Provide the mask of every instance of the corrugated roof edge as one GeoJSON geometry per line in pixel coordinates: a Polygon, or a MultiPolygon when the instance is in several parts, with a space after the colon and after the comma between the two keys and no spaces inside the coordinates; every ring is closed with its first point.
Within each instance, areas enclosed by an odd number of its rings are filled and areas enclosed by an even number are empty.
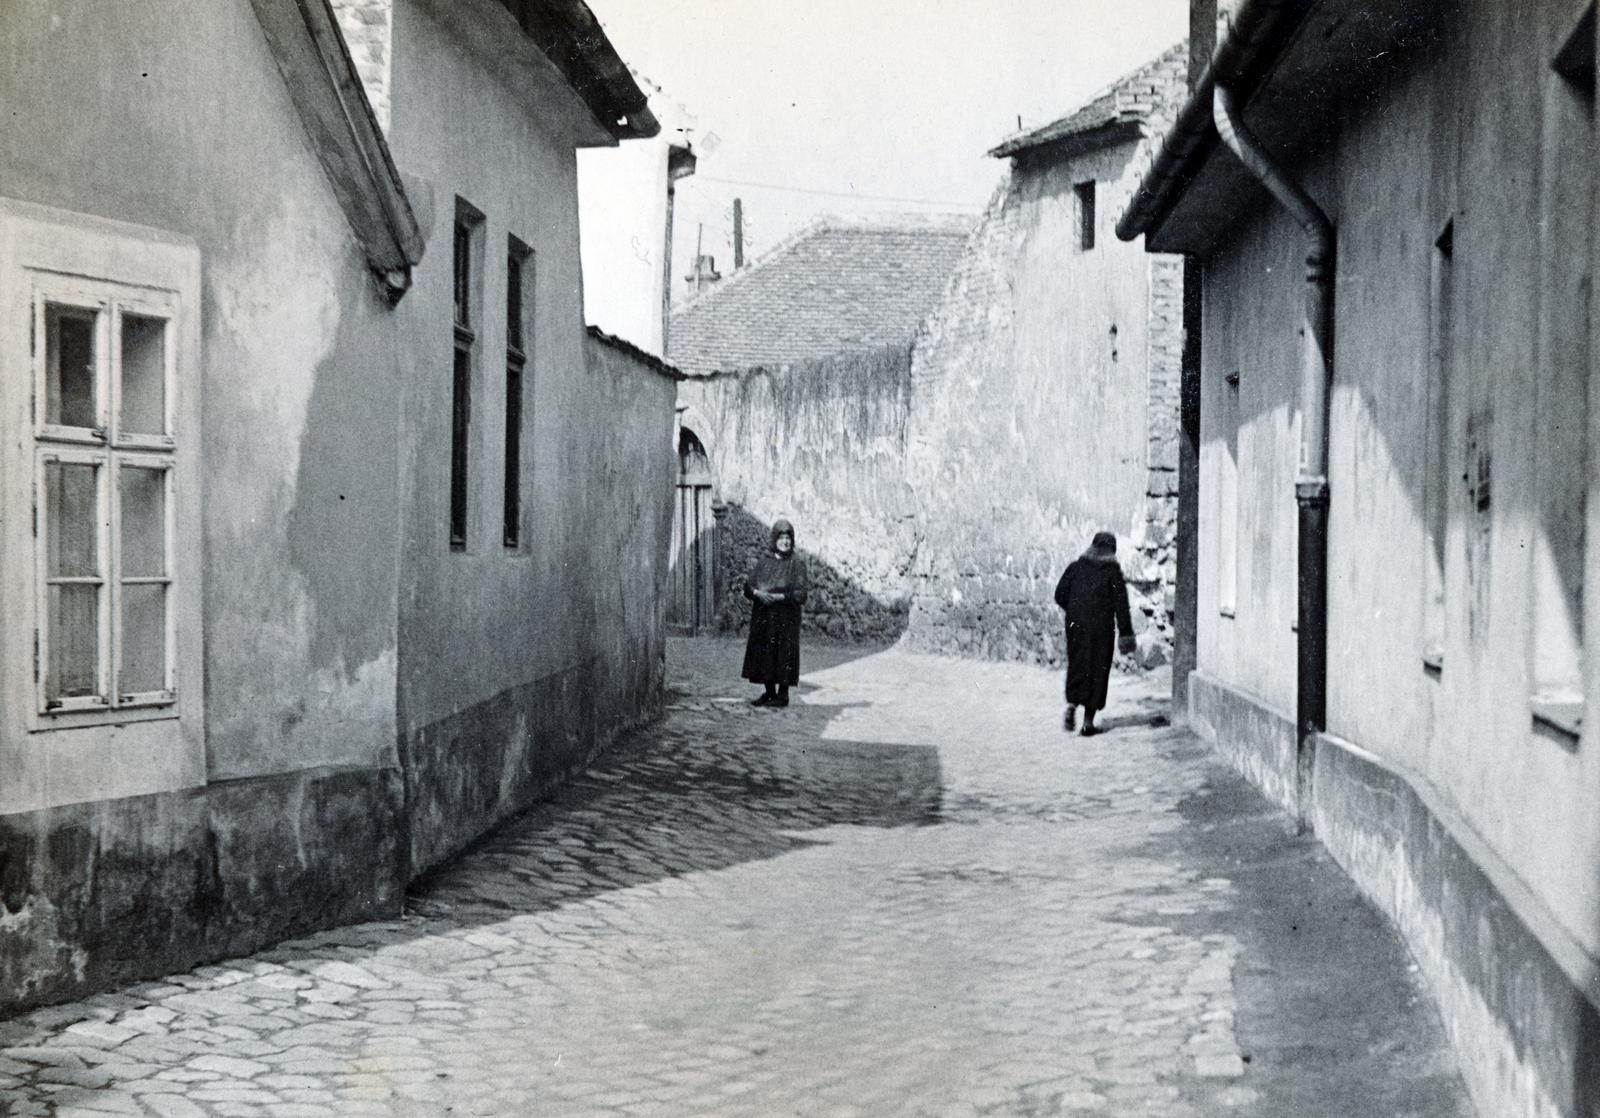
{"type": "Polygon", "coordinates": [[[653,371],[673,381],[681,381],[689,379],[687,375],[666,361],[617,336],[607,333],[597,326],[589,325],[586,330],[590,337],[605,345],[629,356],[653,371]]]}
{"type": "Polygon", "coordinates": [[[1241,108],[1257,90],[1274,63],[1321,0],[1242,0],[1225,36],[1158,151],[1115,229],[1119,238],[1129,242],[1160,225],[1220,140],[1214,122],[1212,104],[1217,80],[1223,80],[1240,98],[1241,108]]]}
{"type": "MultiPolygon", "coordinates": [[[[1187,56],[1187,38],[1161,51],[1157,56],[1102,87],[1065,115],[1050,123],[1012,135],[987,152],[990,157],[1004,158],[1069,138],[1084,137],[1106,127],[1122,124],[1144,124],[1154,106],[1147,105],[1122,108],[1117,103],[1118,94],[1167,62],[1176,54],[1187,56]]],[[[1119,136],[1121,130],[1115,130],[1112,135],[1119,136]]]]}

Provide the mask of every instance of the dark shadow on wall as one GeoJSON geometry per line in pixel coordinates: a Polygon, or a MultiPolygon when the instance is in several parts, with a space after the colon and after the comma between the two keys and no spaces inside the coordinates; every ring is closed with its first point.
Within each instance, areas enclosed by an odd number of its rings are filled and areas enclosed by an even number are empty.
{"type": "MultiPolygon", "coordinates": [[[[865,588],[848,574],[804,547],[806,524],[795,523],[799,554],[807,563],[810,591],[802,613],[803,633],[833,641],[872,646],[892,645],[907,630],[911,601],[908,593],[891,601],[865,588]]],[[[770,547],[772,527],[736,505],[729,505],[721,517],[717,542],[717,605],[714,616],[717,631],[729,634],[744,633],[748,628],[751,606],[742,593],[745,581],[757,561],[770,547]]]]}

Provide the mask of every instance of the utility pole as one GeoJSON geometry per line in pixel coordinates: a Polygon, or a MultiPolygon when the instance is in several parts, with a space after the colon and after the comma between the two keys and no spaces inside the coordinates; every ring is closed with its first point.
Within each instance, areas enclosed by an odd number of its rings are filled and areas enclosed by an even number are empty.
{"type": "Polygon", "coordinates": [[[744,267],[744,236],[742,200],[736,197],[733,201],[733,243],[734,267],[735,271],[744,267]]]}

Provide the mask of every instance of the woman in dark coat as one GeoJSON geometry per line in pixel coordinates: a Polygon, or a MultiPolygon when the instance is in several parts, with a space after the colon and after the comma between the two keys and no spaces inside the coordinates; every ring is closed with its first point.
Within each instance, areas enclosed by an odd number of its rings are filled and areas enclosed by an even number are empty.
{"type": "Polygon", "coordinates": [[[1096,735],[1095,716],[1105,706],[1114,647],[1130,653],[1136,647],[1124,578],[1116,559],[1116,538],[1111,532],[1097,532],[1089,549],[1066,568],[1055,590],[1055,601],[1065,614],[1067,657],[1065,730],[1074,729],[1078,705],[1084,708],[1082,736],[1096,735]]]}
{"type": "Polygon", "coordinates": [[[801,610],[808,593],[808,577],[805,562],[795,554],[793,526],[780,518],[772,527],[771,550],[758,561],[744,588],[745,597],[753,603],[742,677],[764,685],[764,693],[753,701],[753,705],[787,707],[789,687],[798,683],[799,673],[801,610]]]}

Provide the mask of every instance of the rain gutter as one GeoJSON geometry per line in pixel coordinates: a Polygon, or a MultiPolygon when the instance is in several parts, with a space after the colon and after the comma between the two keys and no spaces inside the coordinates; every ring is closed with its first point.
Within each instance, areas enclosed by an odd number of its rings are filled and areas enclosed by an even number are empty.
{"type": "Polygon", "coordinates": [[[1317,7],[1320,0],[1242,0],[1232,15],[1228,31],[1167,136],[1116,227],[1118,238],[1129,242],[1161,224],[1220,141],[1212,109],[1217,84],[1226,84],[1244,103],[1255,92],[1307,18],[1317,7]]]}
{"type": "Polygon", "coordinates": [[[1214,85],[1213,114],[1220,139],[1303,229],[1307,246],[1303,313],[1300,331],[1302,340],[1301,435],[1296,494],[1298,509],[1298,589],[1297,732],[1302,767],[1309,759],[1308,740],[1325,729],[1327,624],[1326,598],[1329,490],[1327,472],[1329,404],[1332,361],[1336,235],[1333,224],[1314,200],[1277,164],[1242,123],[1236,96],[1226,85],[1214,85]]]}

